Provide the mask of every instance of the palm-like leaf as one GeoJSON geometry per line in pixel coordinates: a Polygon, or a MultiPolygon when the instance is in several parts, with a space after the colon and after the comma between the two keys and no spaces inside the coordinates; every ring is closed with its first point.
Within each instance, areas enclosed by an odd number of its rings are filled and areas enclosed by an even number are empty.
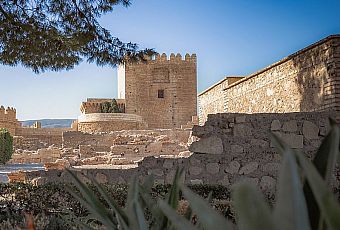
{"type": "Polygon", "coordinates": [[[235,186],[233,193],[233,198],[235,205],[236,211],[238,214],[238,218],[237,220],[239,230],[252,230],[275,229],[275,223],[270,209],[263,197],[257,189],[255,189],[253,185],[244,182],[235,186]]]}

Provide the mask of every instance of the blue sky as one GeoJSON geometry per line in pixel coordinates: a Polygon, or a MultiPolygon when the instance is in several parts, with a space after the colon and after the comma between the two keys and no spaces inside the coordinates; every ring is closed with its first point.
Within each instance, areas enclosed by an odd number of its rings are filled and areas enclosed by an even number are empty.
{"type": "MultiPolygon", "coordinates": [[[[284,1],[252,0],[212,0],[208,1],[198,0],[133,0],[133,4],[129,8],[117,7],[115,11],[104,16],[101,20],[102,24],[123,41],[130,41],[138,43],[142,47],[154,48],[161,53],[196,53],[198,60],[198,92],[202,91],[227,75],[246,75],[265,67],[304,47],[332,34],[340,34],[340,0],[288,0],[284,1]]],[[[117,96],[117,83],[116,69],[108,67],[98,67],[94,64],[83,63],[72,70],[59,72],[48,72],[38,75],[29,70],[19,66],[15,67],[0,66],[0,105],[16,107],[18,119],[65,118],[76,118],[80,113],[79,109],[80,103],[88,97],[112,98],[117,96]]]]}

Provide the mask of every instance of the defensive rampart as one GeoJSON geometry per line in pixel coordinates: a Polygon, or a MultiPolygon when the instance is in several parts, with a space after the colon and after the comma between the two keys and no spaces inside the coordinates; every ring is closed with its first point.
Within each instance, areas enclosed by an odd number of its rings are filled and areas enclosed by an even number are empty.
{"type": "MultiPolygon", "coordinates": [[[[102,183],[127,183],[132,176],[136,176],[141,179],[152,173],[158,183],[171,183],[177,167],[184,167],[185,171],[184,182],[194,184],[220,184],[229,186],[241,180],[246,180],[257,185],[263,190],[271,194],[275,191],[277,177],[281,158],[273,146],[269,133],[274,132],[295,149],[304,153],[309,157],[313,156],[329,128],[328,117],[333,115],[326,112],[320,113],[309,113],[269,114],[223,114],[209,115],[208,120],[204,126],[195,126],[193,134],[201,139],[191,145],[190,150],[195,152],[190,158],[176,158],[178,159],[147,157],[142,160],[137,168],[123,170],[107,169],[77,169],[76,172],[83,180],[88,181],[81,174],[92,176],[102,183]]],[[[28,178],[42,177],[49,181],[69,181],[68,175],[60,171],[48,171],[46,172],[33,172],[28,174],[28,178]]],[[[339,186],[339,178],[333,178],[334,186],[339,186]]],[[[335,175],[339,175],[340,171],[336,169],[335,175]]]]}
{"type": "Polygon", "coordinates": [[[276,63],[233,84],[228,86],[225,90],[225,112],[264,113],[306,112],[332,110],[337,111],[337,118],[340,118],[340,39],[340,35],[334,35],[326,38],[304,49],[299,51],[276,63]]]}
{"type": "Polygon", "coordinates": [[[52,145],[56,146],[57,147],[61,147],[62,145],[62,133],[64,132],[74,130],[71,128],[30,128],[22,127],[16,129],[16,135],[14,138],[14,148],[17,149],[33,150],[37,150],[41,148],[46,148],[52,145]]]}
{"type": "Polygon", "coordinates": [[[332,35],[301,50],[261,70],[231,84],[226,84],[224,80],[216,84],[200,94],[199,93],[200,121],[202,125],[206,120],[207,114],[211,114],[221,112],[223,103],[223,112],[254,113],[287,113],[292,112],[335,111],[336,117],[340,122],[340,35],[332,35]],[[220,89],[225,86],[224,90],[220,89]]]}
{"type": "Polygon", "coordinates": [[[15,132],[16,128],[20,126],[20,124],[16,118],[16,110],[13,108],[8,107],[6,110],[2,105],[0,108],[0,128],[5,128],[12,134],[10,135],[15,135],[15,132]]]}

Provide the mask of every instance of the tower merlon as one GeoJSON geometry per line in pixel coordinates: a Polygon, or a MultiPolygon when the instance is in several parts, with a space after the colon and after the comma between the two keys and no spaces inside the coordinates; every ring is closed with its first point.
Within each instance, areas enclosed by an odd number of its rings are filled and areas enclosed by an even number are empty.
{"type": "Polygon", "coordinates": [[[176,55],[173,53],[171,53],[168,57],[168,55],[164,53],[160,54],[158,53],[154,55],[154,57],[150,60],[153,61],[159,62],[172,61],[191,61],[196,62],[197,57],[196,54],[191,54],[191,55],[187,53],[184,57],[184,60],[181,54],[177,53],[176,55]]]}

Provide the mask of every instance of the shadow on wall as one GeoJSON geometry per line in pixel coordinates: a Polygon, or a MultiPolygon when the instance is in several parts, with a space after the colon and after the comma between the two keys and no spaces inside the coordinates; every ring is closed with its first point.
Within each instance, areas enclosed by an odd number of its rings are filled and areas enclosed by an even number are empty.
{"type": "Polygon", "coordinates": [[[297,76],[295,80],[301,97],[300,100],[300,111],[303,112],[322,111],[326,110],[332,106],[333,98],[336,92],[332,92],[329,85],[331,80],[332,75],[335,71],[334,63],[331,59],[329,53],[330,45],[326,50],[323,43],[321,47],[317,47],[313,49],[306,51],[311,53],[308,55],[298,55],[292,59],[294,68],[297,72],[297,76]]]}

